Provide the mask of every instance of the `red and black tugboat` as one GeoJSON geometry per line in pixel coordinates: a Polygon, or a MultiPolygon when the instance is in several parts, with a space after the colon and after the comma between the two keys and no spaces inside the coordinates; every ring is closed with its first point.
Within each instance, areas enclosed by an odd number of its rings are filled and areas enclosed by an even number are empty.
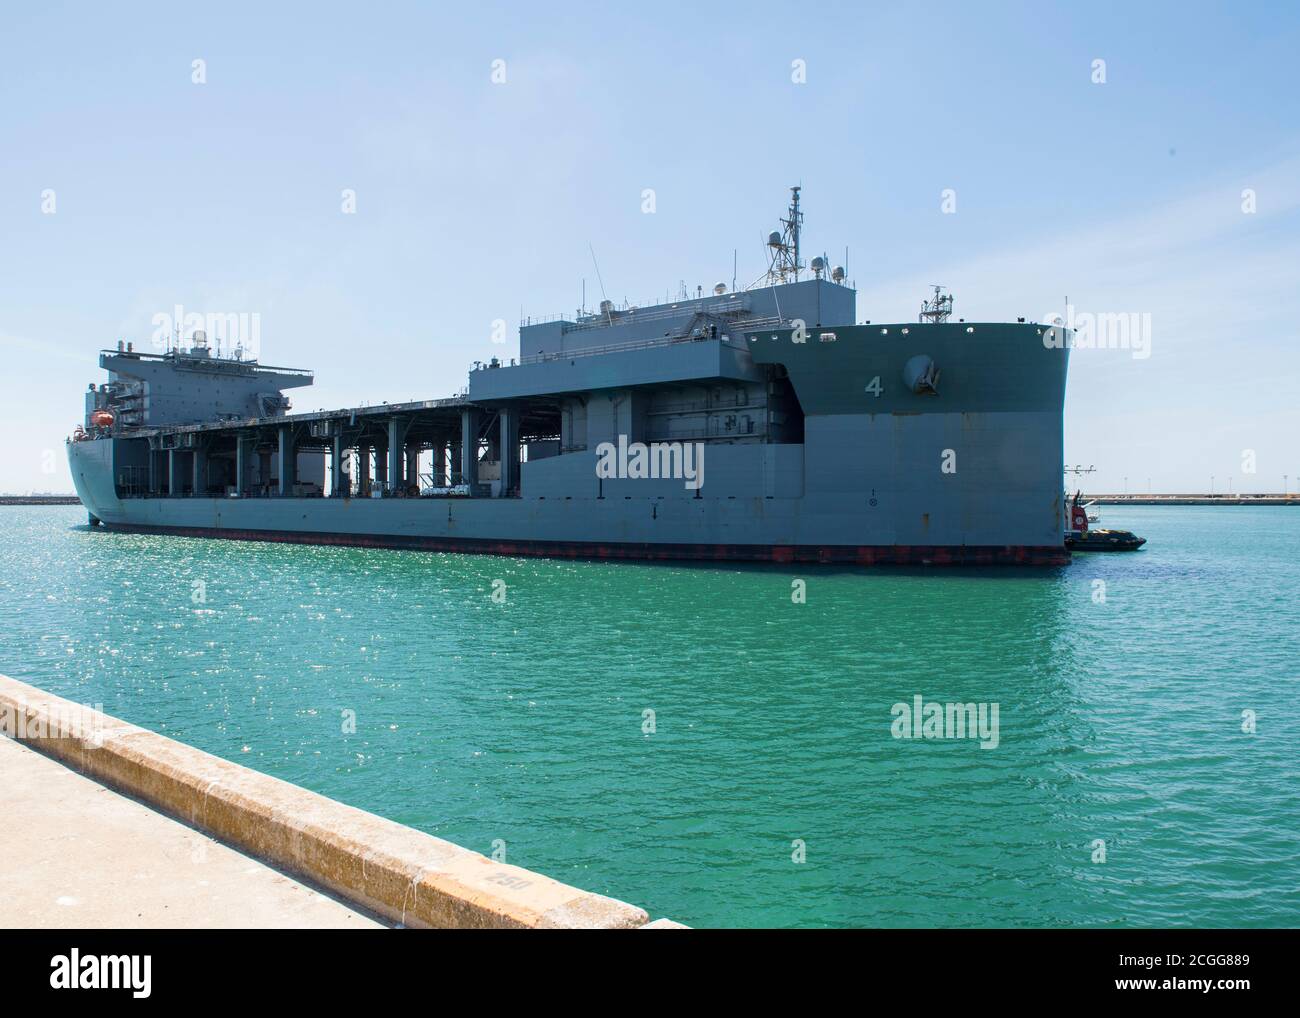
{"type": "Polygon", "coordinates": [[[1072,552],[1095,551],[1134,551],[1146,544],[1146,539],[1125,530],[1107,529],[1090,529],[1090,519],[1087,506],[1081,504],[1081,493],[1077,491],[1070,504],[1070,524],[1065,533],[1064,544],[1072,552]]]}

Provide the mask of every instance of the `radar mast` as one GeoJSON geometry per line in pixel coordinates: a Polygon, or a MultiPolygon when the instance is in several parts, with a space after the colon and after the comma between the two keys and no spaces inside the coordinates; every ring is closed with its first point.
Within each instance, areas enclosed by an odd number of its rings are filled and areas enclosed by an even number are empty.
{"type": "Polygon", "coordinates": [[[766,240],[769,251],[769,267],[766,280],[769,286],[797,281],[803,266],[800,260],[800,235],[803,217],[800,207],[800,186],[792,186],[792,198],[787,217],[781,220],[783,231],[773,231],[766,240]]]}
{"type": "Polygon", "coordinates": [[[943,293],[942,285],[933,285],[933,297],[929,300],[923,300],[918,321],[936,324],[946,322],[952,313],[953,297],[951,293],[943,293]]]}

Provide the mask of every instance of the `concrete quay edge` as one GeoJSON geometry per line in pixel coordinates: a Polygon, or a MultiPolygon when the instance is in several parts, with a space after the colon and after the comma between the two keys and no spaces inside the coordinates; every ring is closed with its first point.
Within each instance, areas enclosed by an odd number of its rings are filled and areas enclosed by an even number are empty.
{"type": "Polygon", "coordinates": [[[315,883],[342,898],[409,928],[639,928],[651,925],[646,911],[625,902],[578,889],[520,867],[497,862],[473,851],[261,773],[0,674],[0,731],[123,793],[135,797],[229,845],[315,883]]]}

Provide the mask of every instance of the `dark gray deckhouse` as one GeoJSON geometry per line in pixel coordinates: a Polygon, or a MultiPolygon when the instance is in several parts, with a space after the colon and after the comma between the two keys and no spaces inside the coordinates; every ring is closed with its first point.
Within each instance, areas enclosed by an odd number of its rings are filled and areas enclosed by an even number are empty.
{"type": "Polygon", "coordinates": [[[474,365],[466,391],[451,398],[290,415],[285,390],[312,383],[311,373],[213,354],[199,332],[188,349],[143,355],[126,346],[100,355],[110,380],[88,391],[85,421],[67,445],[74,484],[93,521],[108,528],[203,536],[457,551],[626,558],[871,563],[1063,564],[1062,417],[1069,346],[1047,324],[953,322],[951,298],[937,293],[914,323],[855,324],[855,290],[821,257],[801,262],[798,188],[782,229],[769,237],[770,271],[747,290],[731,291],[723,284],[650,307],[600,305],[599,311],[520,325],[518,359],[474,365]]]}

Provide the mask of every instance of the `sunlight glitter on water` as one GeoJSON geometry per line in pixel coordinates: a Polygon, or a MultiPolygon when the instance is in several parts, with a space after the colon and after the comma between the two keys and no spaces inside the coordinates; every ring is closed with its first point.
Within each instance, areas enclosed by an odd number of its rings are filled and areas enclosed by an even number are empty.
{"type": "Polygon", "coordinates": [[[503,839],[511,861],[694,925],[1295,925],[1300,919],[1299,719],[1295,712],[1300,514],[1281,508],[1143,508],[1107,509],[1107,525],[1132,528],[1150,539],[1138,554],[1079,556],[1069,569],[1041,571],[856,570],[586,563],[197,540],[92,532],[77,508],[0,507],[0,670],[217,754],[486,853],[503,839]],[[892,705],[925,701],[999,704],[998,748],[967,739],[894,739],[892,705]],[[793,580],[807,581],[807,603],[792,603],[793,580]],[[1244,710],[1258,718],[1254,736],[1242,732],[1244,710]],[[508,592],[502,604],[490,597],[497,579],[508,592]]]}

